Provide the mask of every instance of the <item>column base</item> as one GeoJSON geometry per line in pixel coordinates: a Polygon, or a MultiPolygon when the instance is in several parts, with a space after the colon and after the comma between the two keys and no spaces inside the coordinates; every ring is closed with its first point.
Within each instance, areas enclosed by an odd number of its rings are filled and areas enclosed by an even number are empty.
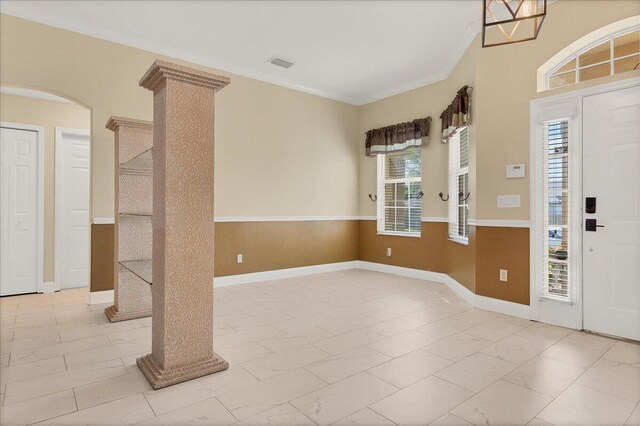
{"type": "Polygon", "coordinates": [[[152,310],[150,309],[138,311],[124,312],[118,311],[114,305],[111,306],[105,309],[105,313],[108,318],[111,322],[117,322],[139,318],[152,317],[152,310]]]}
{"type": "Polygon", "coordinates": [[[159,368],[152,358],[152,353],[137,359],[137,364],[140,369],[152,387],[156,390],[162,388],[228,369],[229,365],[226,361],[214,353],[211,359],[193,364],[169,370],[159,368]]]}

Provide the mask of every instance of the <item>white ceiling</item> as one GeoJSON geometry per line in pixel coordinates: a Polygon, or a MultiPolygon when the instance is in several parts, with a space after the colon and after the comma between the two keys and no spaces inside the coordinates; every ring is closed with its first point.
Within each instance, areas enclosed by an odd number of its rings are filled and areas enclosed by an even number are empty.
{"type": "Polygon", "coordinates": [[[418,87],[447,77],[480,28],[482,5],[481,0],[399,1],[75,1],[3,1],[0,8],[2,12],[104,39],[338,100],[359,105],[418,87]],[[296,63],[289,70],[269,64],[268,60],[274,55],[296,63]]]}

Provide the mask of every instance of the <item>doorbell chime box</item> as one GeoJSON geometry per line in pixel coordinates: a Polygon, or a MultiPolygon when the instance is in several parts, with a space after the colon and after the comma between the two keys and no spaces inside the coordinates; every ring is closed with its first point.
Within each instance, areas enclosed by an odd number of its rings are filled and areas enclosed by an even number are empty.
{"type": "Polygon", "coordinates": [[[524,178],[525,176],[525,164],[516,164],[514,165],[507,165],[506,168],[506,177],[509,179],[520,178],[524,178]]]}

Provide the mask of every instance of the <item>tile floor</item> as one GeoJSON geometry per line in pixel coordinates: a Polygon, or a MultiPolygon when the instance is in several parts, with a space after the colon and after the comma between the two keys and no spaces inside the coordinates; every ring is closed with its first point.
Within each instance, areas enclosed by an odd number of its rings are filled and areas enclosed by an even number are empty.
{"type": "Polygon", "coordinates": [[[153,392],[135,364],[136,357],[149,352],[151,340],[150,318],[110,324],[103,313],[104,306],[86,306],[86,289],[47,294],[0,298],[1,331],[0,418],[2,425],[46,424],[67,425],[85,424],[108,425],[122,424],[303,425],[471,425],[609,425],[640,424],[640,346],[471,308],[444,285],[368,271],[352,270],[290,279],[216,289],[215,320],[215,349],[232,365],[227,371],[153,392]]]}

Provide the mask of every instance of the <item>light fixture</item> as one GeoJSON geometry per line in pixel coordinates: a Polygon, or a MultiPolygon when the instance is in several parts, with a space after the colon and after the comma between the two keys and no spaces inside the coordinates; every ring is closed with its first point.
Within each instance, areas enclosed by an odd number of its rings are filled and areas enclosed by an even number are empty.
{"type": "Polygon", "coordinates": [[[483,0],[482,47],[489,47],[516,43],[536,39],[546,15],[547,0],[483,0]]]}

